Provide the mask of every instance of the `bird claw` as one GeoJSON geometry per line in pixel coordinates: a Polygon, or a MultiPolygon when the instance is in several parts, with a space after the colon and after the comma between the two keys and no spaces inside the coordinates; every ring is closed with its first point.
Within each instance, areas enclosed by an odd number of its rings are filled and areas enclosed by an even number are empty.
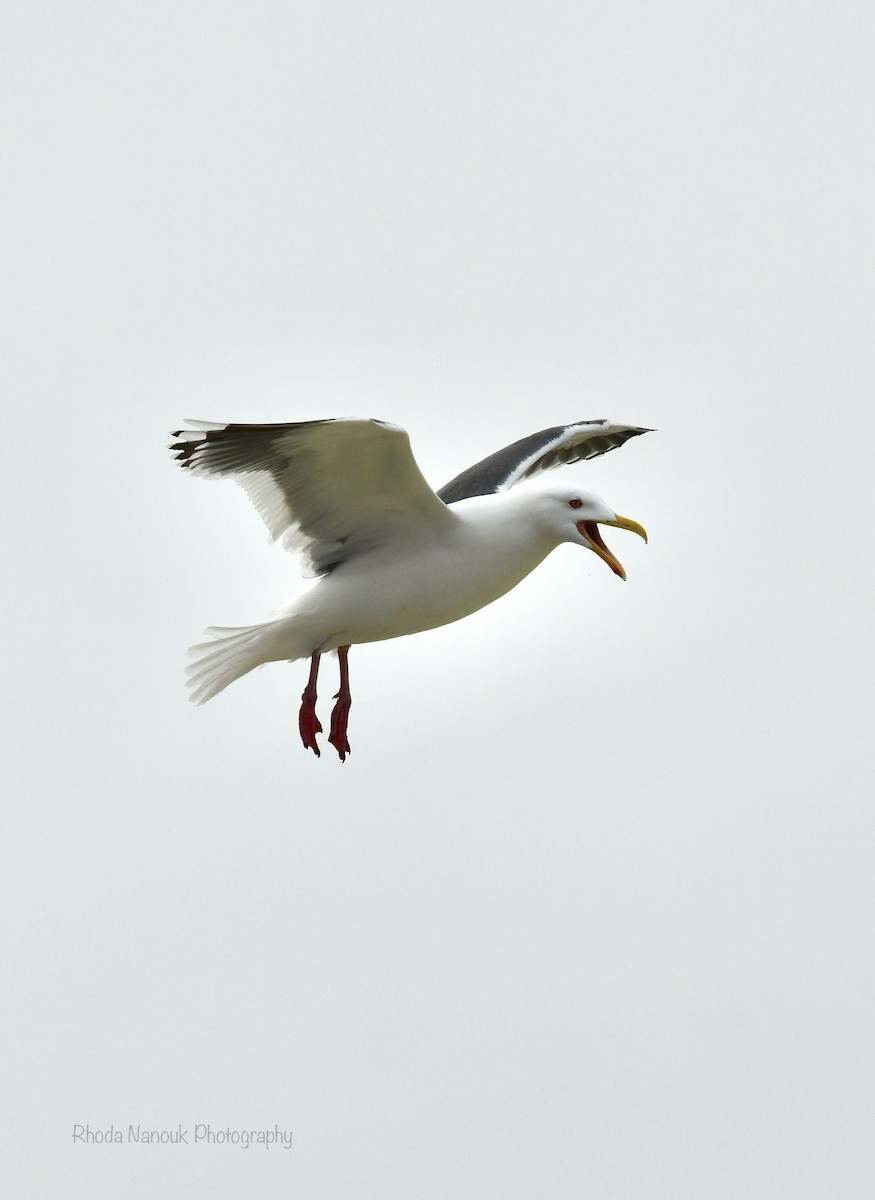
{"type": "Polygon", "coordinates": [[[322,731],[322,726],[316,714],[314,704],[305,694],[302,698],[302,703],[299,715],[299,731],[305,749],[312,749],[318,758],[322,755],[315,736],[322,731]]]}
{"type": "MultiPolygon", "coordinates": [[[[340,691],[334,697],[336,702],[331,715],[329,742],[336,750],[342,763],[351,751],[347,737],[348,716],[351,702],[348,680],[347,656],[350,645],[338,646],[341,681],[340,691]]],[[[317,757],[322,756],[315,736],[323,731],[315,710],[317,695],[317,681],[321,652],[317,649],[311,656],[310,674],[307,686],[302,694],[299,715],[299,731],[304,747],[313,750],[317,757]]]]}
{"type": "Polygon", "coordinates": [[[334,697],[337,701],[332,711],[330,726],[329,742],[336,750],[341,761],[344,762],[347,754],[352,753],[347,737],[348,716],[351,704],[350,696],[339,693],[334,697]]]}

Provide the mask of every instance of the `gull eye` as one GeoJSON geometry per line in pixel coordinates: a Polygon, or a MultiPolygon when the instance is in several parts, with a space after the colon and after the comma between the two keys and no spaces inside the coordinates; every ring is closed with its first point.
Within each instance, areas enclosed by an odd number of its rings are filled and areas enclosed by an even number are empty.
{"type": "Polygon", "coordinates": [[[574,498],[568,502],[570,507],[576,509],[582,507],[583,501],[578,498],[574,498]]]}

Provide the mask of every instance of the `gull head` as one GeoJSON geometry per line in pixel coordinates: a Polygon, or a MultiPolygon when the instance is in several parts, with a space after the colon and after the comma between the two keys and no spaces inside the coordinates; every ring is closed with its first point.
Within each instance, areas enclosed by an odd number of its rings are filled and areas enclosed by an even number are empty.
{"type": "Polygon", "coordinates": [[[560,540],[584,546],[602,558],[615,574],[625,581],[626,575],[623,566],[607,546],[602,537],[599,526],[611,526],[632,531],[647,541],[647,533],[640,524],[613,511],[601,497],[568,485],[553,485],[540,491],[540,514],[560,540]]]}

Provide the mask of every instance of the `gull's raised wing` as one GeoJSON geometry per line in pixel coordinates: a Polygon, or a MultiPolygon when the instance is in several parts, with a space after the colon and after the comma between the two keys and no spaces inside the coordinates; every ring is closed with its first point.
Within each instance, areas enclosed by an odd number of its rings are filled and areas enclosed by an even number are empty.
{"type": "Polygon", "coordinates": [[[489,456],[461,473],[436,493],[446,505],[462,499],[506,490],[521,480],[548,469],[595,457],[621,446],[626,440],[652,430],[613,423],[600,419],[549,428],[521,439],[489,456]]]}
{"type": "Polygon", "coordinates": [[[189,421],[187,427],[175,432],[172,450],[182,466],[207,477],[229,476],[242,486],[269,528],[272,541],[282,537],[286,547],[303,552],[307,574],[325,575],[340,563],[383,546],[434,536],[455,519],[429,486],[414,459],[405,429],[376,420],[339,419],[286,424],[215,424],[189,421]]]}

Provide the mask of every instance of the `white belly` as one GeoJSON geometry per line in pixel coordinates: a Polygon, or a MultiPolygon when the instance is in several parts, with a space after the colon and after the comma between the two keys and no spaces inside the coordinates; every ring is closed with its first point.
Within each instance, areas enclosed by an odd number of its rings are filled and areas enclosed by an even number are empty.
{"type": "Polygon", "coordinates": [[[306,604],[296,609],[301,617],[319,622],[321,648],[327,650],[342,645],[384,640],[420,632],[459,620],[482,608],[512,589],[542,561],[551,548],[501,544],[477,545],[428,546],[397,561],[380,561],[379,555],[343,565],[308,592],[306,604]]]}

